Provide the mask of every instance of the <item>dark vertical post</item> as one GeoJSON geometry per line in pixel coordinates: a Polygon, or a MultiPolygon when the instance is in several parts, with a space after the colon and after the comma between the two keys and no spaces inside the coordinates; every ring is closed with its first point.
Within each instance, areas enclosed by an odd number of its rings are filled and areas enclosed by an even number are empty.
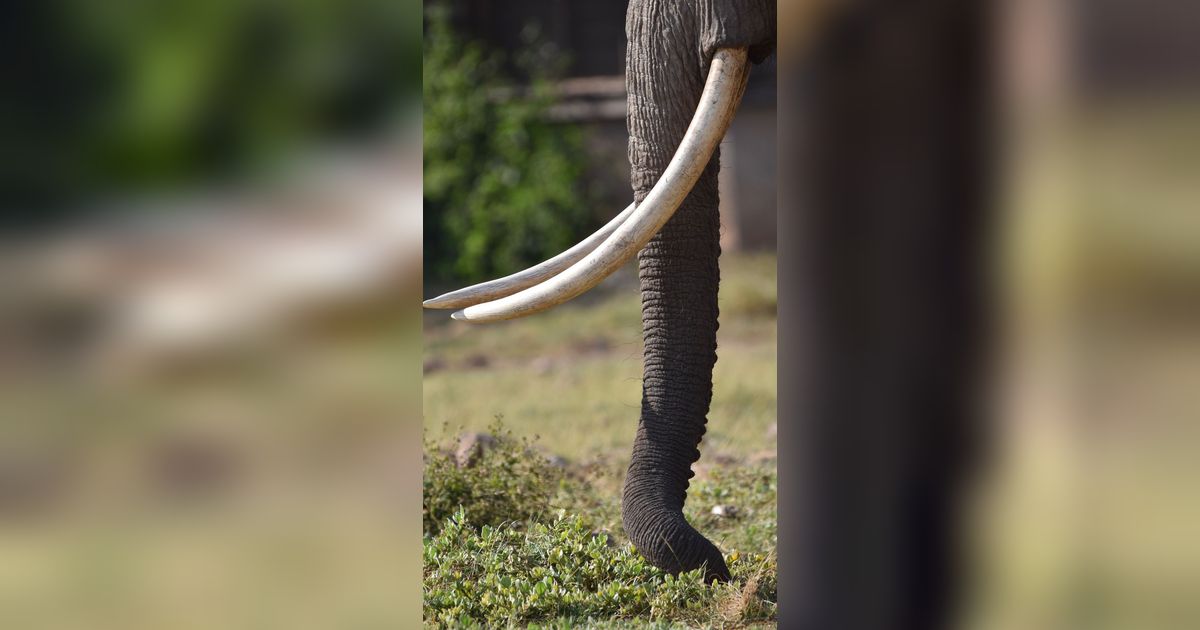
{"type": "Polygon", "coordinates": [[[800,86],[800,153],[802,177],[797,179],[795,214],[781,218],[780,438],[791,458],[783,464],[781,530],[793,539],[781,557],[780,586],[803,596],[780,601],[780,627],[899,630],[934,630],[949,626],[964,573],[959,565],[958,505],[979,445],[978,375],[985,344],[988,252],[990,67],[987,3],[958,0],[897,1],[869,0],[841,5],[820,28],[800,86]]]}

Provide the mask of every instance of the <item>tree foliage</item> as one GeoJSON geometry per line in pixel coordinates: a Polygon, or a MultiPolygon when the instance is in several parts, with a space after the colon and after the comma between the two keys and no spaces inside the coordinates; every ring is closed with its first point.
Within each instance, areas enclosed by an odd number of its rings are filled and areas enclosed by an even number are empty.
{"type": "Polygon", "coordinates": [[[553,46],[540,42],[535,28],[523,32],[524,45],[511,60],[529,82],[519,86],[503,72],[504,57],[478,43],[466,41],[454,32],[446,6],[427,6],[423,74],[425,251],[427,276],[436,279],[474,279],[505,274],[555,254],[570,245],[588,221],[586,195],[578,181],[583,169],[582,142],[578,128],[548,120],[547,113],[554,101],[553,79],[563,71],[565,59],[553,46]]]}
{"type": "Polygon", "coordinates": [[[0,156],[0,188],[11,221],[36,223],[76,213],[95,197],[205,185],[217,180],[237,180],[319,146],[380,135],[415,98],[420,76],[420,4],[414,0],[105,0],[48,0],[15,3],[0,27],[0,34],[19,51],[9,73],[11,96],[0,101],[0,124],[5,140],[0,156]]]}

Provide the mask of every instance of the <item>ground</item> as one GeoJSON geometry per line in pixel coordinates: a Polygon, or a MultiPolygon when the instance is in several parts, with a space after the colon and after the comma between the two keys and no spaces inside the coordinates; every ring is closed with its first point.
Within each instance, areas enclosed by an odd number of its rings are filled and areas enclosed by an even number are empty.
{"type": "MultiPolygon", "coordinates": [[[[584,533],[603,532],[605,556],[614,565],[599,572],[595,584],[564,583],[557,605],[531,606],[525,601],[473,608],[466,617],[488,625],[502,621],[570,623],[594,627],[642,627],[648,622],[736,627],[773,624],[775,604],[776,483],[775,460],[776,386],[776,280],[774,255],[746,254],[722,256],[721,317],[712,409],[687,506],[688,518],[726,553],[736,578],[731,586],[704,586],[696,575],[675,583],[641,561],[624,536],[619,515],[620,488],[635,432],[640,400],[641,352],[639,294],[631,267],[581,301],[529,319],[482,326],[450,321],[444,312],[426,314],[424,412],[429,458],[447,457],[437,449],[453,450],[458,434],[504,431],[529,439],[540,458],[553,458],[567,481],[554,493],[547,511],[504,526],[523,531],[537,523],[548,523],[552,531],[559,518],[579,518],[584,533]],[[614,589],[614,601],[591,599],[606,587],[614,589]]],[[[426,540],[426,620],[440,620],[456,599],[445,591],[458,581],[444,577],[450,560],[430,561],[431,549],[455,549],[443,536],[426,540]]],[[[434,473],[426,466],[426,503],[450,484],[431,485],[431,476],[464,474],[461,484],[477,483],[495,471],[434,473]]],[[[495,570],[520,581],[520,569],[468,564],[454,570],[476,571],[469,583],[480,584],[495,570]]],[[[545,536],[530,535],[509,540],[503,557],[531,553],[545,536]]],[[[528,566],[559,566],[546,559],[528,566]]]]}

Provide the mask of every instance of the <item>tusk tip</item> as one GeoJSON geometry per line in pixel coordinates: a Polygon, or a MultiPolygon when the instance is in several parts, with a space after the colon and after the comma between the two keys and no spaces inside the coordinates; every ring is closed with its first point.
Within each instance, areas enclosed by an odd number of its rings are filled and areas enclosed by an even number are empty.
{"type": "Polygon", "coordinates": [[[455,304],[453,296],[455,292],[451,293],[445,294],[425,300],[422,303],[423,308],[432,309],[441,309],[454,308],[462,304],[455,304]]]}
{"type": "Polygon", "coordinates": [[[451,318],[455,320],[462,321],[468,321],[467,317],[464,310],[459,310],[451,314],[451,318]]]}

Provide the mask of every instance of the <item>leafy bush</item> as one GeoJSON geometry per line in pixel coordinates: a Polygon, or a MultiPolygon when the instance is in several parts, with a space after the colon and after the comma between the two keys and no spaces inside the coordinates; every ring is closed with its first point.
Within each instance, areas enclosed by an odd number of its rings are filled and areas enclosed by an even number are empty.
{"type": "Polygon", "coordinates": [[[515,440],[498,419],[487,429],[496,439],[471,466],[459,467],[451,456],[427,441],[425,477],[424,618],[433,627],[515,627],[564,628],[677,627],[678,623],[734,628],[775,619],[777,598],[776,539],[776,473],[772,465],[737,465],[715,468],[689,490],[687,517],[725,550],[733,579],[729,584],[705,585],[700,571],[672,577],[651,566],[631,547],[619,525],[619,490],[593,488],[598,473],[585,464],[556,469],[526,441],[515,440]],[[711,512],[716,504],[724,507],[721,517],[711,512]],[[613,534],[596,531],[612,527],[613,534]]]}
{"type": "Polygon", "coordinates": [[[439,452],[435,445],[426,442],[423,487],[423,524],[426,535],[436,534],[445,520],[460,510],[468,521],[478,526],[488,525],[495,526],[505,522],[532,520],[550,513],[550,501],[557,491],[561,473],[544,458],[535,452],[527,441],[515,439],[498,418],[488,429],[496,441],[481,452],[477,460],[470,467],[460,467],[452,457],[439,452]]]}
{"type": "MultiPolygon", "coordinates": [[[[776,618],[777,572],[773,551],[775,540],[775,477],[771,469],[738,467],[697,484],[689,503],[690,518],[734,550],[726,557],[734,579],[728,584],[705,585],[700,570],[673,577],[650,565],[621,537],[597,532],[593,520],[561,509],[551,519],[540,509],[528,517],[517,518],[519,494],[504,494],[505,506],[473,510],[489,515],[490,524],[474,521],[469,515],[470,504],[464,503],[436,528],[427,524],[424,548],[424,614],[426,623],[436,627],[621,627],[621,620],[651,621],[654,627],[673,627],[673,622],[703,622],[729,628],[776,618]],[[737,517],[713,517],[707,513],[715,502],[738,506],[737,517]]],[[[507,437],[501,460],[527,462],[509,469],[513,475],[530,474],[528,468],[540,461],[507,437]]],[[[557,500],[588,513],[590,505],[585,486],[571,486],[564,476],[557,500]]],[[[475,468],[455,469],[461,476],[491,478],[498,470],[483,468],[486,457],[475,468]]],[[[550,484],[537,484],[533,502],[544,506],[550,498],[550,484]]],[[[483,485],[477,480],[466,485],[483,485]]]]}
{"type": "Polygon", "coordinates": [[[426,623],[459,627],[480,624],[490,627],[542,619],[650,616],[657,619],[684,610],[699,614],[705,608],[707,589],[700,570],[672,577],[648,565],[630,546],[610,549],[607,536],[593,534],[581,518],[560,516],[548,524],[534,524],[526,531],[504,526],[474,529],[462,510],[446,523],[439,534],[426,542],[424,553],[424,610],[426,623]]]}
{"type": "Polygon", "coordinates": [[[464,41],[451,30],[448,8],[438,5],[427,7],[423,75],[425,252],[426,270],[433,278],[473,279],[504,274],[544,259],[571,245],[588,223],[588,204],[577,183],[583,168],[582,140],[577,128],[548,121],[546,113],[554,101],[552,78],[562,72],[564,57],[556,50],[538,42],[535,30],[525,31],[525,47],[515,55],[516,66],[529,77],[529,84],[519,88],[502,73],[502,56],[475,43],[464,41]]]}

